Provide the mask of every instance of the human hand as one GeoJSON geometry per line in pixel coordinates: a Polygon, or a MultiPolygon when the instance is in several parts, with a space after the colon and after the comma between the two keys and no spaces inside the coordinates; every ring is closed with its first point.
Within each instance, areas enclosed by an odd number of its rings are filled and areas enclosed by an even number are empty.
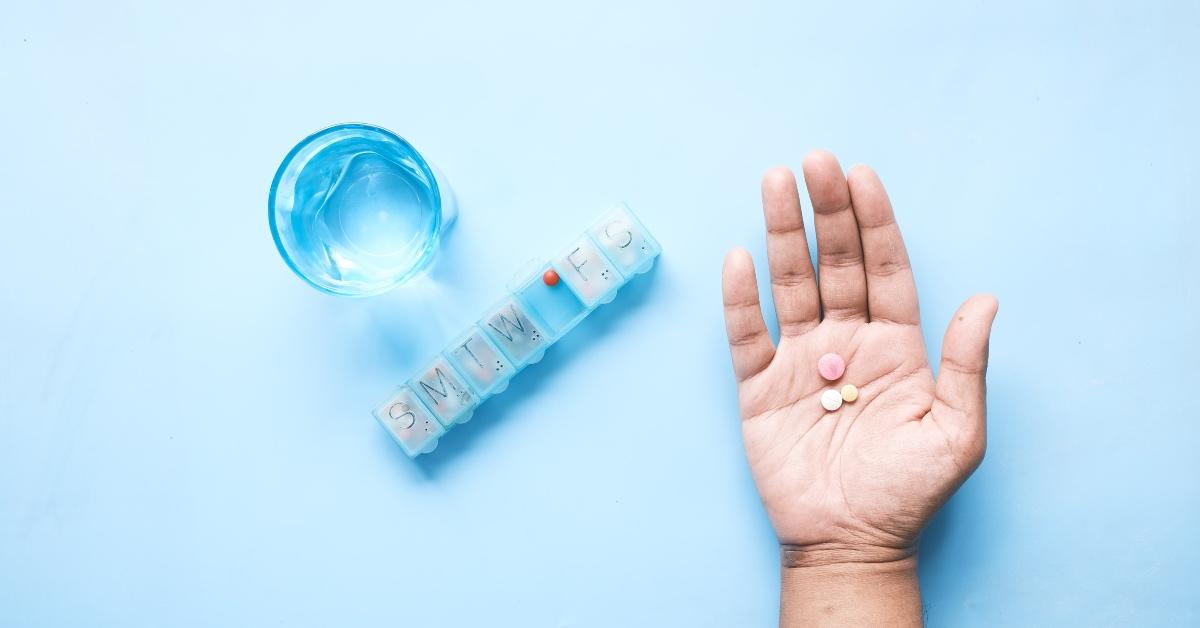
{"type": "Polygon", "coordinates": [[[939,376],[935,382],[924,348],[915,287],[908,257],[886,193],[876,173],[864,166],[853,167],[845,177],[834,155],[818,151],[807,156],[802,168],[815,216],[819,279],[813,272],[794,175],[783,167],[766,173],[762,188],[771,283],[780,332],[779,346],[774,346],[764,325],[752,258],[743,248],[727,254],[723,275],[725,318],[738,391],[745,449],[755,483],[784,551],[784,567],[884,563],[912,557],[920,529],[981,462],[985,448],[985,375],[990,327],[999,304],[991,295],[974,295],[961,306],[945,332],[939,376]],[[824,410],[818,399],[823,390],[849,383],[858,386],[860,398],[831,413],[824,410]],[[822,380],[816,368],[818,358],[829,351],[846,358],[846,373],[835,384],[822,380]]]}

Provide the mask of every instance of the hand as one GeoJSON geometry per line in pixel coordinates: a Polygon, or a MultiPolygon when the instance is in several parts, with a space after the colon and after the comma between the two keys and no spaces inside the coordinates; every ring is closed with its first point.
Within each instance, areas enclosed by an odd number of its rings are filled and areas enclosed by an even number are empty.
{"type": "Polygon", "coordinates": [[[745,448],[754,480],[785,554],[785,564],[812,565],[882,563],[912,557],[920,529],[980,463],[985,451],[985,375],[990,327],[999,304],[989,295],[972,296],[960,307],[945,334],[939,376],[935,382],[924,348],[914,281],[908,257],[885,190],[873,170],[857,165],[845,177],[834,155],[815,151],[804,160],[803,171],[815,217],[819,279],[813,272],[794,175],[785,168],[772,169],[763,179],[763,199],[772,290],[781,334],[776,348],[763,321],[752,258],[741,248],[726,256],[723,278],[725,319],[738,389],[745,448]],[[818,399],[822,390],[856,384],[860,397],[833,412],[825,412],[818,399]],[[825,382],[816,371],[817,358],[828,351],[840,354],[848,363],[844,376],[835,383],[825,382]]]}

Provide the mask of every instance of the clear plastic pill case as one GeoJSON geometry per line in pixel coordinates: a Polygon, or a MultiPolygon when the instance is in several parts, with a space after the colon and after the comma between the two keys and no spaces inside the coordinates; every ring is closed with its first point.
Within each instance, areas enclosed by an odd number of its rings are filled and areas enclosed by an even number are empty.
{"type": "Polygon", "coordinates": [[[506,389],[509,381],[521,369],[540,360],[546,350],[597,307],[613,300],[618,290],[637,275],[649,271],[662,248],[629,207],[621,203],[605,211],[602,216],[548,260],[528,268],[507,285],[507,295],[488,308],[475,324],[458,334],[448,346],[407,382],[400,386],[372,413],[410,458],[432,451],[441,436],[458,424],[466,422],[481,403],[506,389]]]}

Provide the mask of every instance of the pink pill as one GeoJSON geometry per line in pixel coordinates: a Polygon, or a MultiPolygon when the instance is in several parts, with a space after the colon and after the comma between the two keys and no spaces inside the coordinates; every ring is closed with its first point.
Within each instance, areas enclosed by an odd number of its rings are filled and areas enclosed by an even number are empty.
{"type": "Polygon", "coordinates": [[[820,375],[825,379],[829,381],[834,381],[840,378],[844,374],[845,368],[845,363],[843,359],[840,355],[833,353],[827,353],[820,357],[817,364],[817,368],[820,375]]]}

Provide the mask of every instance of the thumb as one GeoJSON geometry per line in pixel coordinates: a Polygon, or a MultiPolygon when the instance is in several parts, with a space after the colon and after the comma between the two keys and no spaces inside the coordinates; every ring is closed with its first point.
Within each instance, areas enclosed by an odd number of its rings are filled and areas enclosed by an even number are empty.
{"type": "Polygon", "coordinates": [[[961,305],[949,324],[943,340],[941,362],[935,388],[934,418],[943,426],[965,436],[967,441],[976,443],[981,459],[986,429],[985,380],[988,358],[988,346],[992,322],[998,310],[998,300],[990,294],[978,294],[971,297],[961,305]]]}

